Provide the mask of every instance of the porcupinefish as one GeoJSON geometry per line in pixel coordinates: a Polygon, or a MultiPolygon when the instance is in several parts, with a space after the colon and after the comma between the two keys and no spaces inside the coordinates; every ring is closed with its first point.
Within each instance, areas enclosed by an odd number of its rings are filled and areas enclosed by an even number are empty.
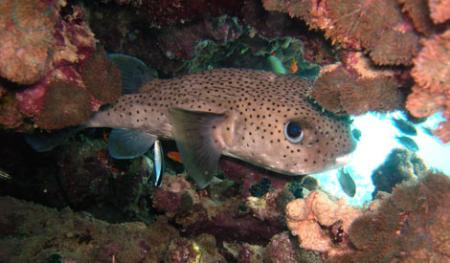
{"type": "Polygon", "coordinates": [[[310,82],[293,76],[280,76],[270,72],[246,69],[217,69],[170,79],[155,79],[144,84],[137,93],[123,96],[110,108],[95,114],[86,126],[99,127],[125,128],[128,130],[116,130],[121,136],[130,131],[139,131],[141,135],[127,136],[144,149],[148,149],[157,138],[175,140],[187,173],[191,176],[200,188],[206,187],[217,172],[218,162],[221,155],[233,157],[276,172],[291,175],[299,175],[317,172],[336,167],[355,147],[348,121],[342,120],[324,112],[311,104],[308,98],[312,86],[310,82]]]}

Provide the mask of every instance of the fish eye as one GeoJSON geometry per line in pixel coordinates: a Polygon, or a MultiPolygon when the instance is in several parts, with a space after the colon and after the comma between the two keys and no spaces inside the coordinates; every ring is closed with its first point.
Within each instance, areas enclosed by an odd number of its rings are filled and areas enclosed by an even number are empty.
{"type": "Polygon", "coordinates": [[[292,121],[290,121],[285,125],[284,129],[284,133],[289,142],[296,144],[299,143],[303,140],[303,131],[300,124],[298,122],[292,121]]]}

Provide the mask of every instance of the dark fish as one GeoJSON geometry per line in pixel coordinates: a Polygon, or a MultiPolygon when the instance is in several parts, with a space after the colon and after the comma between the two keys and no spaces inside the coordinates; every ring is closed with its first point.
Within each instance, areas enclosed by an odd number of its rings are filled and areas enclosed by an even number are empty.
{"type": "Polygon", "coordinates": [[[361,137],[361,135],[362,135],[360,130],[356,128],[354,129],[352,129],[352,135],[355,140],[359,141],[361,137]]]}
{"type": "Polygon", "coordinates": [[[340,168],[338,171],[338,180],[342,189],[348,196],[353,197],[355,197],[354,196],[356,192],[356,185],[351,175],[351,172],[344,168],[340,168]]]}
{"type": "Polygon", "coordinates": [[[396,128],[404,134],[408,135],[413,136],[417,135],[417,131],[414,125],[403,119],[398,118],[394,118],[391,120],[396,128]]]}
{"type": "Polygon", "coordinates": [[[398,136],[397,135],[396,140],[406,148],[411,151],[415,152],[419,150],[419,148],[415,141],[409,137],[407,136],[398,136]]]}

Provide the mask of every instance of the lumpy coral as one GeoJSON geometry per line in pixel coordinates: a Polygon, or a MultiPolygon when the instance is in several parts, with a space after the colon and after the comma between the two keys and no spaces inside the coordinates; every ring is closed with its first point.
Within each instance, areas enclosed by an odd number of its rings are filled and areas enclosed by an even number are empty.
{"type": "Polygon", "coordinates": [[[298,241],[301,247],[308,250],[312,250],[333,255],[349,249],[346,237],[351,224],[356,218],[362,214],[361,210],[347,205],[344,200],[334,201],[324,192],[316,191],[311,193],[304,199],[296,199],[290,202],[286,207],[286,218],[288,227],[293,235],[298,236],[298,241]]]}
{"type": "Polygon", "coordinates": [[[47,74],[51,67],[53,59],[51,50],[56,41],[54,37],[55,27],[60,20],[59,11],[61,7],[65,5],[65,1],[34,1],[32,0],[22,1],[4,0],[0,6],[0,41],[2,44],[0,51],[0,76],[15,82],[23,84],[30,84],[36,82],[47,74]]]}

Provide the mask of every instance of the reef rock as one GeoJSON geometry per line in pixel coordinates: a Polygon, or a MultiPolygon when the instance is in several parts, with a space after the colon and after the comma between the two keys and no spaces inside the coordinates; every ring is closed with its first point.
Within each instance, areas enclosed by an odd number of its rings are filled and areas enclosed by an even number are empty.
{"type": "Polygon", "coordinates": [[[110,224],[93,218],[89,216],[75,213],[68,209],[59,211],[8,197],[0,197],[0,205],[2,212],[0,216],[0,262],[122,262],[159,262],[163,261],[166,251],[171,241],[179,236],[177,230],[171,226],[164,220],[160,220],[150,225],[139,223],[110,224]]]}
{"type": "Polygon", "coordinates": [[[375,189],[372,195],[374,198],[379,191],[391,193],[393,188],[398,184],[404,181],[417,179],[426,174],[427,168],[421,159],[413,152],[403,149],[394,149],[388,156],[383,164],[373,171],[371,178],[374,185],[375,189]]]}

